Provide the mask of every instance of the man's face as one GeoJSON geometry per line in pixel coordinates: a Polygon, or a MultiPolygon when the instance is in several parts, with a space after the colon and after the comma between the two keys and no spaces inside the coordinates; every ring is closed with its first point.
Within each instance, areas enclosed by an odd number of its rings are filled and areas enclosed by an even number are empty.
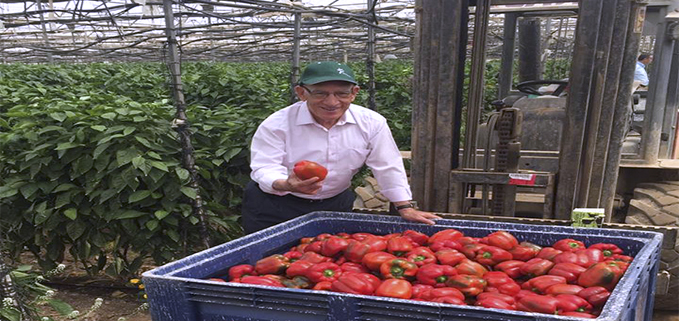
{"type": "Polygon", "coordinates": [[[646,65],[648,65],[652,62],[653,58],[652,56],[648,56],[648,57],[642,60],[642,63],[646,65]]]}
{"type": "Polygon", "coordinates": [[[307,105],[312,115],[317,122],[327,128],[332,127],[346,111],[354,100],[360,88],[357,86],[347,82],[337,81],[331,81],[312,85],[301,85],[296,87],[295,90],[300,99],[307,102],[307,105]]]}

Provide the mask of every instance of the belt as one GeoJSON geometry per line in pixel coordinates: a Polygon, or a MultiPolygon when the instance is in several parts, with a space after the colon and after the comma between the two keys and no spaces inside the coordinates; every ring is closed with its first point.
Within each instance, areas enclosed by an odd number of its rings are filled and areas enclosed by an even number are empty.
{"type": "Polygon", "coordinates": [[[303,198],[296,196],[292,194],[288,194],[284,197],[287,197],[295,200],[298,201],[306,203],[320,203],[333,198],[337,196],[325,199],[311,199],[303,198]]]}

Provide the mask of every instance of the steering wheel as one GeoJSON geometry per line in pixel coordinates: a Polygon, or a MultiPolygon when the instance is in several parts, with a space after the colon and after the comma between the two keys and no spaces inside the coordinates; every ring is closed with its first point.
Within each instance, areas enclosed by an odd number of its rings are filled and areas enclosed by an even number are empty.
{"type": "Polygon", "coordinates": [[[548,95],[559,96],[568,86],[568,81],[554,80],[534,80],[532,81],[528,81],[522,82],[516,85],[516,87],[520,92],[525,93],[531,95],[535,95],[539,96],[548,95]],[[543,86],[548,85],[559,85],[556,90],[549,94],[540,92],[536,89],[537,85],[543,86]]]}

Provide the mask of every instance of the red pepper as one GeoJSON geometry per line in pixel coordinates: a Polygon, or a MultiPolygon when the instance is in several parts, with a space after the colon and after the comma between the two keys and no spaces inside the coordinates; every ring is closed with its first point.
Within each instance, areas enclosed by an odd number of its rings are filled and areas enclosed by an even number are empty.
{"type": "Polygon", "coordinates": [[[531,312],[551,314],[556,314],[558,310],[557,306],[559,302],[555,297],[544,295],[539,295],[527,295],[518,300],[516,306],[517,310],[531,312]]]}
{"type": "Polygon", "coordinates": [[[572,252],[565,252],[558,255],[554,257],[553,262],[558,263],[573,263],[581,266],[587,268],[595,263],[602,262],[604,258],[602,251],[598,249],[585,249],[572,252]]]}
{"type": "Polygon", "coordinates": [[[368,237],[360,242],[370,245],[371,249],[369,252],[385,251],[387,248],[387,241],[384,237],[376,236],[371,236],[373,237],[368,237]]]}
{"type": "Polygon", "coordinates": [[[554,266],[554,262],[544,259],[539,258],[535,258],[526,262],[521,266],[521,270],[522,274],[529,276],[527,277],[532,277],[539,276],[547,274],[550,269],[554,266]]]}
{"type": "Polygon", "coordinates": [[[348,240],[340,237],[333,236],[323,240],[322,242],[320,255],[321,254],[328,257],[332,257],[339,254],[343,253],[347,248],[349,244],[348,240]]]}
{"type": "Polygon", "coordinates": [[[396,259],[396,256],[389,253],[383,252],[372,252],[365,255],[362,260],[362,264],[370,270],[373,271],[379,271],[382,264],[383,263],[390,260],[396,259]]]}
{"type": "Polygon", "coordinates": [[[531,279],[523,283],[522,286],[523,289],[530,290],[536,293],[544,294],[549,287],[556,284],[566,284],[566,280],[564,277],[551,275],[543,275],[531,279]]]}
{"type": "Polygon", "coordinates": [[[460,238],[464,236],[465,235],[461,232],[455,229],[446,229],[437,232],[431,236],[430,236],[428,240],[429,244],[432,244],[438,241],[447,240],[455,240],[460,238]]]}
{"type": "Polygon", "coordinates": [[[412,297],[412,287],[411,283],[405,280],[399,279],[388,279],[383,281],[375,291],[375,295],[380,296],[409,299],[412,297]]]}
{"type": "Polygon", "coordinates": [[[313,252],[318,253],[320,254],[322,245],[322,241],[317,240],[308,244],[304,249],[305,253],[309,252],[313,252]]]}
{"type": "Polygon", "coordinates": [[[436,263],[437,259],[436,255],[430,249],[426,247],[417,247],[407,253],[406,257],[408,261],[412,262],[419,266],[422,266],[426,264],[436,263]]]}
{"type": "Polygon", "coordinates": [[[409,239],[401,236],[392,238],[387,241],[387,251],[392,254],[396,256],[403,256],[409,252],[413,249],[413,242],[409,239]]]}
{"type": "Polygon", "coordinates": [[[485,267],[480,264],[475,262],[468,259],[464,259],[459,263],[455,267],[458,273],[458,274],[473,275],[481,277],[488,271],[485,267]]]}
{"type": "Polygon", "coordinates": [[[609,291],[603,287],[599,286],[589,287],[584,289],[580,291],[577,295],[587,300],[593,307],[598,308],[603,307],[610,295],[609,291]]]}
{"type": "Polygon", "coordinates": [[[303,254],[302,252],[291,250],[293,251],[289,251],[283,254],[283,256],[287,258],[290,263],[291,261],[291,263],[297,260],[303,256],[303,254]]]}
{"type": "Polygon", "coordinates": [[[327,168],[313,161],[306,160],[302,160],[297,162],[294,166],[293,171],[298,178],[302,180],[306,180],[314,177],[318,177],[320,181],[324,180],[328,173],[327,168]]]}
{"type": "Polygon", "coordinates": [[[575,317],[582,318],[596,318],[597,316],[593,314],[581,312],[563,312],[565,313],[561,313],[558,315],[565,316],[575,317]]]}
{"type": "Polygon", "coordinates": [[[351,235],[351,238],[356,240],[361,241],[369,237],[375,237],[375,235],[370,233],[360,232],[359,233],[355,233],[351,235]]]}
{"type": "Polygon", "coordinates": [[[351,239],[351,235],[345,232],[341,232],[334,234],[338,237],[347,239],[351,239]]]}
{"type": "Polygon", "coordinates": [[[445,282],[452,276],[456,275],[457,273],[456,269],[451,266],[447,265],[427,264],[420,267],[417,272],[416,277],[421,284],[430,285],[437,287],[446,287],[445,282]]]}
{"type": "Polygon", "coordinates": [[[555,256],[562,253],[563,251],[555,249],[556,248],[550,247],[545,247],[538,253],[537,258],[540,258],[548,260],[553,260],[555,256]]]}
{"type": "Polygon", "coordinates": [[[523,274],[521,271],[521,266],[523,266],[525,262],[516,260],[510,260],[499,263],[493,267],[497,271],[501,271],[505,273],[513,279],[517,279],[523,276],[523,274]]]}
{"type": "Polygon", "coordinates": [[[316,283],[324,281],[335,281],[342,273],[341,269],[337,264],[330,262],[324,262],[313,265],[309,268],[305,276],[309,278],[312,282],[316,283]]]}
{"type": "Polygon", "coordinates": [[[292,248],[291,251],[296,251],[304,253],[307,252],[306,249],[309,245],[309,243],[300,243],[300,244],[292,248]]]}
{"type": "Polygon", "coordinates": [[[259,285],[262,285],[276,287],[284,287],[282,283],[281,282],[271,278],[263,276],[245,276],[241,278],[240,279],[240,283],[259,285]]]}
{"type": "Polygon", "coordinates": [[[431,299],[430,293],[434,288],[434,287],[430,285],[420,284],[416,284],[412,285],[412,299],[427,300],[431,299]]]}
{"type": "Polygon", "coordinates": [[[286,279],[281,282],[285,287],[289,288],[304,289],[310,288],[313,286],[312,285],[311,281],[307,278],[303,276],[294,276],[294,277],[290,279],[286,279]]]}
{"type": "Polygon", "coordinates": [[[258,275],[256,274],[254,266],[253,266],[249,264],[240,264],[242,265],[237,265],[230,268],[228,272],[229,278],[229,280],[233,281],[234,279],[238,279],[244,276],[254,275],[258,275]]]}
{"type": "Polygon", "coordinates": [[[511,296],[499,293],[489,292],[483,292],[477,296],[475,305],[480,306],[487,308],[492,308],[510,310],[515,310],[515,299],[511,296]]]}
{"type": "Polygon", "coordinates": [[[577,284],[584,287],[601,286],[610,291],[614,288],[624,272],[624,270],[618,262],[614,261],[606,261],[604,262],[596,263],[580,274],[577,284]]]}
{"type": "Polygon", "coordinates": [[[323,281],[315,284],[312,288],[312,290],[320,290],[327,291],[331,290],[332,282],[328,281],[323,281]]]}
{"type": "Polygon", "coordinates": [[[421,246],[428,244],[428,242],[429,236],[423,233],[412,230],[407,230],[402,233],[403,237],[405,237],[409,239],[413,242],[421,246]]]}
{"type": "Polygon", "coordinates": [[[351,240],[348,245],[344,253],[345,258],[350,261],[357,263],[361,263],[363,256],[368,253],[373,252],[370,245],[356,240],[351,240]]]}
{"type": "Polygon", "coordinates": [[[466,297],[472,297],[477,295],[483,292],[487,284],[486,280],[479,276],[473,275],[467,275],[459,274],[449,278],[446,284],[447,286],[459,289],[466,297]]]}
{"type": "Polygon", "coordinates": [[[256,262],[255,266],[255,270],[259,275],[268,274],[284,274],[286,270],[290,263],[284,256],[279,254],[275,254],[264,258],[256,262]]]}
{"type": "Polygon", "coordinates": [[[392,278],[397,279],[401,279],[415,277],[418,271],[418,266],[415,264],[406,260],[397,258],[383,262],[380,268],[380,272],[384,278],[390,279],[392,278]]]}
{"type": "Polygon", "coordinates": [[[583,288],[580,286],[573,284],[556,284],[551,286],[546,289],[545,294],[553,295],[564,294],[572,294],[577,295],[583,288]]]}
{"type": "Polygon", "coordinates": [[[586,270],[586,268],[581,266],[574,263],[556,263],[553,267],[548,273],[550,275],[554,275],[561,276],[566,278],[567,282],[572,284],[576,283],[578,278],[580,274],[586,270]]]}
{"type": "Polygon", "coordinates": [[[513,260],[527,261],[531,259],[536,257],[541,250],[543,248],[530,242],[521,242],[519,245],[509,250],[510,253],[512,254],[513,260]]]}
{"type": "Polygon", "coordinates": [[[483,238],[481,242],[486,244],[500,248],[508,251],[515,247],[519,244],[517,240],[511,233],[504,231],[497,231],[490,234],[483,238]]]}
{"type": "Polygon", "coordinates": [[[455,240],[460,243],[462,246],[472,244],[479,244],[481,239],[480,238],[470,237],[461,237],[455,240]]]}
{"type": "Polygon", "coordinates": [[[633,257],[619,254],[613,254],[613,255],[607,258],[605,258],[605,260],[618,261],[623,262],[630,263],[633,261],[633,257]]]}
{"type": "Polygon", "coordinates": [[[298,260],[311,262],[314,263],[328,262],[332,260],[332,258],[327,257],[315,252],[305,252],[298,260]]]}
{"type": "Polygon", "coordinates": [[[476,261],[482,265],[493,266],[501,262],[513,259],[512,258],[512,254],[505,250],[501,248],[489,245],[485,245],[480,248],[476,253],[476,261]]]}
{"type": "Polygon", "coordinates": [[[314,240],[315,239],[317,241],[321,241],[330,237],[333,237],[333,235],[328,233],[322,233],[315,236],[314,240]]]}
{"type": "MultiPolygon", "coordinates": [[[[221,278],[208,278],[208,280],[218,282],[227,282],[223,279],[221,278]]],[[[238,279],[233,279],[232,282],[239,283],[240,283],[240,280],[238,279]]]]}
{"type": "MultiPolygon", "coordinates": [[[[465,296],[459,289],[451,287],[442,287],[440,288],[434,288],[430,290],[428,294],[428,300],[436,302],[443,302],[441,301],[437,301],[437,299],[442,298],[454,298],[460,301],[465,301],[465,296]]],[[[461,304],[459,303],[452,303],[455,304],[461,304]]],[[[448,303],[447,301],[443,303],[448,303]]]]}
{"type": "Polygon", "coordinates": [[[441,240],[433,243],[429,245],[429,247],[432,251],[437,252],[443,250],[453,249],[458,251],[462,249],[462,244],[455,240],[441,240]]]}
{"type": "Polygon", "coordinates": [[[591,311],[593,307],[588,301],[576,295],[570,294],[559,294],[554,297],[560,302],[556,305],[558,309],[563,312],[583,312],[587,313],[591,311]]]}
{"type": "Polygon", "coordinates": [[[505,273],[500,271],[492,271],[486,273],[483,277],[487,282],[487,286],[485,291],[490,292],[498,292],[503,294],[512,296],[517,294],[521,290],[521,286],[517,283],[505,273]]]}
{"type": "Polygon", "coordinates": [[[342,264],[341,263],[340,267],[343,273],[343,274],[349,272],[363,273],[367,273],[369,272],[367,268],[360,264],[352,262],[346,262],[342,264]]]}
{"type": "Polygon", "coordinates": [[[467,259],[465,255],[460,252],[456,250],[450,249],[441,250],[436,252],[435,255],[438,260],[440,264],[454,266],[463,260],[467,259]]]}
{"type": "Polygon", "coordinates": [[[476,253],[484,247],[486,246],[486,245],[479,243],[471,243],[469,244],[463,245],[461,250],[459,251],[461,252],[469,259],[475,259],[476,257],[476,253]]]}
{"type": "Polygon", "coordinates": [[[590,249],[597,249],[601,250],[605,258],[606,257],[610,257],[614,254],[623,254],[623,250],[618,247],[617,245],[608,243],[597,243],[592,245],[591,245],[587,248],[590,249]]]}
{"type": "Polygon", "coordinates": [[[306,275],[309,268],[317,263],[301,260],[299,260],[294,262],[288,267],[286,271],[286,275],[289,277],[300,276],[304,276],[306,275]]]}
{"type": "Polygon", "coordinates": [[[333,291],[340,292],[357,294],[368,295],[372,295],[381,283],[380,279],[373,275],[368,273],[348,273],[340,276],[336,281],[332,282],[331,288],[333,291]]]}
{"type": "Polygon", "coordinates": [[[300,244],[310,244],[313,240],[314,242],[314,237],[304,237],[300,239],[300,244]]]}
{"type": "Polygon", "coordinates": [[[443,303],[447,304],[460,305],[466,305],[465,301],[460,299],[456,297],[448,296],[445,296],[441,297],[437,297],[430,300],[432,302],[443,303]]]}
{"type": "Polygon", "coordinates": [[[560,250],[566,252],[573,252],[577,250],[586,249],[586,247],[583,242],[577,240],[571,239],[562,239],[554,243],[553,247],[558,250],[560,250]]]}

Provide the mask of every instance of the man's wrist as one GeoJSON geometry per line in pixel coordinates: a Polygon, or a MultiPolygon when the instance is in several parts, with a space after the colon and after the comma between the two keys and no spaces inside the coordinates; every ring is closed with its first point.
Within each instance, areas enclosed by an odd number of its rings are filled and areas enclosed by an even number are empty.
{"type": "Polygon", "coordinates": [[[289,191],[291,190],[290,185],[287,180],[288,179],[278,179],[273,182],[272,187],[275,190],[284,192],[289,191]]]}
{"type": "Polygon", "coordinates": [[[410,201],[404,201],[400,202],[395,202],[394,205],[397,211],[399,211],[407,209],[413,209],[415,208],[414,204],[410,201]]]}

